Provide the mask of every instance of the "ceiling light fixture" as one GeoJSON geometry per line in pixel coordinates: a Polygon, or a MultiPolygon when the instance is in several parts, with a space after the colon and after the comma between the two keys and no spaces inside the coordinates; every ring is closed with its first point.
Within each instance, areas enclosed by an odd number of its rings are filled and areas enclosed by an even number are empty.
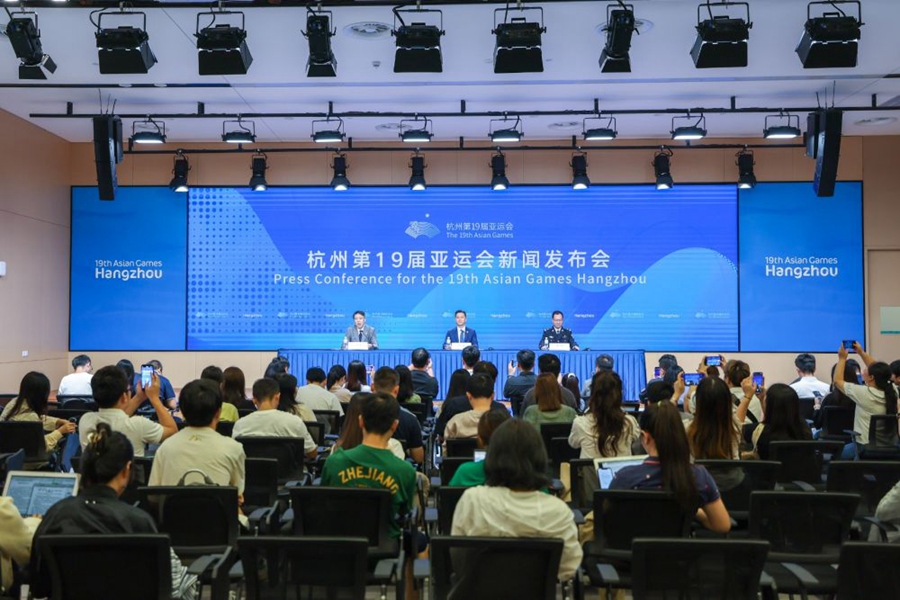
{"type": "Polygon", "coordinates": [[[583,139],[586,141],[609,141],[614,140],[617,136],[617,125],[615,117],[603,117],[598,115],[597,117],[591,117],[583,119],[583,139]],[[592,122],[596,121],[598,126],[588,127],[588,121],[592,122]]]}
{"type": "Polygon", "coordinates": [[[862,24],[861,17],[861,3],[857,0],[826,0],[810,2],[807,8],[807,18],[801,38],[796,50],[804,68],[851,68],[857,66],[858,48],[862,24]],[[812,7],[822,5],[826,12],[817,17],[811,17],[812,7]],[[858,16],[847,15],[841,7],[854,5],[858,16]],[[836,12],[828,12],[828,8],[833,8],[836,12]]]}
{"type": "Polygon", "coordinates": [[[252,144],[256,142],[255,125],[254,121],[245,121],[239,117],[235,120],[227,120],[223,122],[221,138],[223,142],[238,144],[252,144]],[[225,130],[229,123],[235,124],[236,128],[229,130],[225,130]]]}
{"type": "Polygon", "coordinates": [[[431,120],[426,117],[419,118],[417,115],[414,119],[401,120],[400,124],[401,130],[399,136],[402,141],[406,143],[427,143],[431,141],[433,136],[433,124],[431,120]]]}
{"type": "Polygon", "coordinates": [[[390,34],[396,38],[396,47],[394,67],[394,73],[442,73],[442,55],[440,43],[440,38],[444,35],[442,10],[432,9],[402,9],[396,6],[393,10],[394,18],[394,27],[390,34]],[[413,15],[417,18],[424,19],[420,22],[411,22],[408,26],[404,21],[401,13],[413,15]],[[434,14],[438,15],[438,24],[429,23],[425,20],[434,14]]]}
{"type": "Polygon", "coordinates": [[[132,135],[129,139],[130,144],[164,144],[166,141],[166,126],[164,122],[158,122],[148,116],[147,120],[132,122],[132,135]]]}
{"type": "Polygon", "coordinates": [[[599,60],[600,72],[611,73],[631,72],[630,57],[629,53],[633,34],[636,30],[633,6],[618,0],[617,3],[607,5],[607,23],[604,29],[606,33],[606,41],[599,60]]]}
{"type": "Polygon", "coordinates": [[[307,30],[301,32],[308,41],[309,49],[309,55],[307,63],[307,77],[336,77],[337,62],[331,47],[331,38],[336,35],[336,29],[331,29],[332,13],[328,11],[313,11],[308,7],[307,22],[307,30]]]}
{"type": "Polygon", "coordinates": [[[243,12],[219,10],[198,13],[196,19],[196,32],[199,66],[199,75],[242,75],[247,73],[253,59],[246,42],[247,34],[245,27],[245,16],[243,12]],[[228,23],[216,24],[216,19],[229,15],[240,15],[240,27],[228,23]],[[212,17],[210,23],[204,28],[200,28],[200,19],[205,15],[212,17]]]}
{"type": "Polygon", "coordinates": [[[345,154],[340,153],[336,153],[333,158],[332,166],[333,172],[333,176],[330,186],[336,191],[344,191],[348,190],[351,184],[347,176],[347,169],[348,167],[345,154]]]}
{"type": "Polygon", "coordinates": [[[572,169],[573,175],[572,188],[575,190],[581,190],[588,189],[591,184],[587,174],[587,166],[586,154],[582,152],[573,155],[570,165],[572,169]]]}
{"type": "Polygon", "coordinates": [[[752,152],[746,147],[736,154],[736,164],[739,172],[738,185],[738,189],[751,189],[756,186],[757,180],[754,171],[754,158],[752,152]]]}
{"type": "Polygon", "coordinates": [[[697,117],[695,123],[677,127],[675,125],[676,120],[682,119],[690,121],[694,121],[694,117],[689,114],[682,116],[677,116],[672,118],[672,130],[670,131],[672,139],[678,141],[690,141],[702,139],[707,135],[705,116],[701,115],[697,117]]]}
{"type": "Polygon", "coordinates": [[[145,74],[156,64],[157,60],[149,45],[149,36],[146,25],[146,14],[142,12],[127,12],[124,8],[119,12],[100,12],[97,19],[95,36],[99,60],[99,70],[101,74],[145,74]],[[117,27],[107,28],[102,28],[102,20],[104,16],[119,19],[140,16],[142,20],[141,28],[130,25],[121,25],[117,27]]]}
{"type": "Polygon", "coordinates": [[[51,57],[43,52],[38,25],[38,15],[33,12],[28,12],[24,11],[10,13],[10,19],[6,27],[6,34],[12,45],[15,55],[20,61],[18,72],[19,79],[42,80],[47,79],[47,75],[55,72],[57,67],[51,57]]]}
{"type": "Polygon", "coordinates": [[[494,27],[492,32],[496,37],[494,56],[494,73],[510,73],[543,72],[542,49],[542,34],[548,30],[544,26],[543,8],[539,7],[523,7],[512,9],[514,13],[531,15],[538,11],[540,15],[540,21],[527,21],[527,16],[509,18],[509,7],[494,9],[494,27]],[[503,22],[498,24],[498,15],[503,12],[503,22]]]}
{"type": "Polygon", "coordinates": [[[672,188],[674,184],[670,169],[670,159],[674,153],[668,148],[664,146],[654,155],[653,163],[655,178],[656,190],[667,190],[672,188]]]}
{"type": "Polygon", "coordinates": [[[489,135],[492,143],[515,143],[521,141],[523,133],[521,118],[518,116],[512,118],[505,116],[501,119],[492,119],[489,124],[489,135]]]}
{"type": "Polygon", "coordinates": [[[267,191],[268,185],[265,176],[267,168],[267,156],[260,151],[257,151],[251,161],[251,167],[252,175],[249,184],[250,189],[254,191],[267,191]]]}
{"type": "Polygon", "coordinates": [[[767,115],[764,120],[764,139],[794,139],[800,137],[802,134],[800,127],[800,120],[798,115],[792,115],[788,113],[782,113],[778,115],[767,115]],[[771,126],[769,124],[769,119],[781,120],[781,123],[771,126]],[[796,121],[796,125],[792,124],[796,121]]]}
{"type": "Polygon", "coordinates": [[[494,191],[502,191],[508,189],[509,185],[509,181],[506,175],[506,161],[505,156],[499,148],[493,156],[492,154],[491,163],[492,175],[491,186],[494,191]]]}
{"type": "Polygon", "coordinates": [[[175,192],[181,193],[189,191],[188,178],[188,173],[190,169],[187,157],[184,154],[182,149],[176,150],[173,169],[173,177],[169,185],[170,189],[175,192]]]}
{"type": "Polygon", "coordinates": [[[314,120],[311,125],[312,129],[312,138],[315,143],[342,143],[345,137],[344,124],[342,118],[335,118],[329,117],[323,120],[314,120]]]}
{"type": "Polygon", "coordinates": [[[424,172],[427,167],[424,160],[424,157],[420,155],[417,149],[416,153],[411,157],[410,162],[411,176],[409,180],[409,186],[412,191],[423,191],[428,187],[424,176],[424,172]]]}
{"type": "Polygon", "coordinates": [[[698,14],[697,35],[695,42],[690,52],[696,68],[723,68],[746,67],[748,63],[748,49],[749,30],[752,26],[748,2],[708,2],[698,6],[697,10],[698,14]],[[734,7],[744,7],[745,15],[734,18],[728,10],[734,7]],[[706,9],[709,18],[701,21],[700,13],[702,9],[706,9]],[[713,14],[714,7],[718,14],[713,14]]]}

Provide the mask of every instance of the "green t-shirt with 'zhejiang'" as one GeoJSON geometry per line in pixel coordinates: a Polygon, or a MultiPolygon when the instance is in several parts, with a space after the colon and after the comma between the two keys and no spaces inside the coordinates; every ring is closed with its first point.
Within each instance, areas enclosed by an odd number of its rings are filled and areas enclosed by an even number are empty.
{"type": "MultiPolygon", "coordinates": [[[[416,472],[412,465],[398,458],[388,449],[381,449],[360,445],[349,450],[338,448],[326,461],[322,472],[321,486],[348,487],[385,488],[391,491],[394,516],[405,515],[410,512],[416,492],[416,472]]],[[[391,524],[392,537],[399,538],[402,530],[394,519],[391,524]]]]}

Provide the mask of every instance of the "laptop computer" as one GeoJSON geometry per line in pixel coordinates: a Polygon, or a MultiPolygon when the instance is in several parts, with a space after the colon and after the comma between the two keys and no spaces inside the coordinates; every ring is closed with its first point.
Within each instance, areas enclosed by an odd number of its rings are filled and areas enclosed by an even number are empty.
{"type": "Polygon", "coordinates": [[[616,473],[621,469],[628,466],[641,465],[648,455],[636,455],[638,456],[616,457],[607,457],[599,458],[594,460],[594,465],[597,471],[601,489],[608,489],[616,473]]]}
{"type": "Polygon", "coordinates": [[[62,499],[77,495],[80,479],[79,474],[26,471],[10,471],[7,475],[2,495],[12,498],[21,515],[25,517],[39,515],[43,516],[49,508],[62,499]]]}

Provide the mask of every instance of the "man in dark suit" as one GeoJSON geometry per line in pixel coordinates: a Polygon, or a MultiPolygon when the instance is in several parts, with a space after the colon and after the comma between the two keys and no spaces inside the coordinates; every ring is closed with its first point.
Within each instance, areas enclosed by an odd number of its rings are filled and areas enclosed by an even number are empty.
{"type": "Polygon", "coordinates": [[[443,349],[450,349],[452,343],[468,343],[477,348],[478,344],[477,334],[474,329],[466,327],[467,319],[467,313],[461,309],[456,311],[455,315],[456,327],[447,331],[444,338],[443,349]]]}
{"type": "Polygon", "coordinates": [[[366,325],[366,314],[362,311],[357,311],[353,313],[354,324],[347,328],[342,344],[341,349],[346,350],[349,342],[367,342],[369,350],[377,350],[378,346],[376,332],[373,327],[366,325]]]}
{"type": "Polygon", "coordinates": [[[531,350],[520,350],[516,356],[516,364],[510,363],[508,367],[508,376],[503,391],[503,396],[510,400],[514,416],[521,416],[521,403],[528,391],[534,388],[537,375],[533,372],[535,361],[535,353],[531,350]],[[517,369],[521,373],[516,375],[517,369]]]}
{"type": "Polygon", "coordinates": [[[571,330],[563,327],[564,317],[562,311],[554,311],[552,314],[552,320],[553,326],[545,330],[542,334],[539,349],[544,350],[548,350],[551,343],[565,343],[569,344],[572,350],[579,350],[579,346],[575,340],[571,330]]]}

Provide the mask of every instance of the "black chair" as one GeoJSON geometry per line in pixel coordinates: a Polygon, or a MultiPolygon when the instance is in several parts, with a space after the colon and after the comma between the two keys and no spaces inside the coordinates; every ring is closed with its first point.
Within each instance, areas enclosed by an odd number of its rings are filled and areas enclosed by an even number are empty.
{"type": "Polygon", "coordinates": [[[437,531],[439,535],[451,535],[452,522],[455,509],[464,492],[470,488],[464,487],[453,487],[448,486],[439,488],[435,492],[435,506],[437,514],[437,531]]]}
{"type": "Polygon", "coordinates": [[[278,500],[278,465],[277,460],[264,458],[245,458],[245,473],[244,502],[242,509],[245,514],[254,512],[258,508],[274,507],[278,500]]]}
{"type": "MultiPolygon", "coordinates": [[[[342,419],[340,411],[334,410],[313,410],[318,422],[325,426],[325,430],[323,434],[338,434],[340,431],[341,423],[342,419]]],[[[317,443],[317,445],[322,445],[321,443],[317,443]]]]}
{"type": "Polygon", "coordinates": [[[880,544],[853,542],[842,544],[838,568],[837,600],[869,600],[873,598],[900,598],[900,571],[897,567],[900,562],[900,544],[880,544]]]}
{"type": "Polygon", "coordinates": [[[312,439],[318,448],[325,445],[326,426],[322,422],[316,421],[317,422],[303,421],[312,439]]]}
{"type": "Polygon", "coordinates": [[[440,467],[440,486],[448,486],[451,480],[460,466],[473,461],[473,457],[444,457],[441,462],[440,467]]]}
{"type": "Polygon", "coordinates": [[[9,453],[0,454],[0,485],[5,483],[7,475],[10,471],[19,471],[24,468],[25,460],[25,453],[23,449],[19,449],[18,451],[9,453]]]}
{"type": "Polygon", "coordinates": [[[41,573],[49,575],[49,584],[43,577],[33,576],[35,597],[43,597],[39,593],[52,590],[49,596],[54,600],[95,600],[101,598],[127,598],[131,600],[168,600],[172,594],[170,546],[169,537],[163,534],[131,534],[103,535],[91,534],[87,535],[66,535],[41,537],[35,550],[39,553],[38,566],[35,574],[41,573]]]}
{"type": "Polygon", "coordinates": [[[634,541],[632,547],[633,596],[635,600],[661,600],[665,598],[709,598],[733,600],[758,600],[760,592],[760,582],[769,547],[768,542],[755,540],[688,540],[641,538],[634,541]]]}
{"type": "Polygon", "coordinates": [[[474,453],[477,448],[477,439],[473,438],[458,438],[456,439],[449,439],[445,440],[446,448],[446,457],[457,457],[474,458],[474,453]]]}
{"type": "Polygon", "coordinates": [[[861,498],[857,513],[858,517],[873,516],[879,502],[884,496],[900,479],[900,462],[888,461],[832,461],[829,466],[826,485],[826,491],[831,492],[853,493],[860,494],[861,498]]]}
{"type": "Polygon", "coordinates": [[[91,411],[97,411],[98,407],[95,402],[92,396],[66,395],[57,395],[56,401],[59,408],[74,409],[83,409],[91,411]]]}
{"type": "Polygon", "coordinates": [[[216,426],[216,431],[225,437],[232,437],[235,422],[219,421],[216,426]]]}
{"type": "Polygon", "coordinates": [[[276,437],[259,437],[243,436],[235,439],[243,445],[245,453],[248,458],[272,458],[278,461],[279,470],[278,481],[279,485],[285,485],[289,482],[302,480],[305,476],[304,460],[305,456],[304,438],[276,437]]]}
{"type": "Polygon", "coordinates": [[[303,537],[299,538],[261,536],[257,537],[242,537],[237,541],[244,572],[247,600],[266,600],[273,598],[292,600],[301,600],[306,596],[303,592],[309,590],[309,597],[339,598],[349,600],[361,600],[365,598],[367,570],[367,539],[357,537],[303,537]],[[261,577],[260,567],[266,565],[266,577],[261,577]]]}
{"type": "Polygon", "coordinates": [[[840,546],[849,539],[853,517],[859,502],[857,494],[762,491],[752,493],[749,525],[750,535],[754,538],[768,541],[771,547],[764,572],[772,577],[779,593],[799,593],[805,598],[807,594],[833,594],[837,584],[836,575],[830,565],[839,561],[840,546]],[[812,575],[815,581],[807,577],[807,573],[812,575]]]}
{"type": "Polygon", "coordinates": [[[833,441],[772,441],[769,446],[770,460],[782,462],[782,466],[777,483],[797,485],[804,489],[824,489],[823,474],[829,461],[835,457],[839,458],[844,446],[841,442],[833,441]]]}
{"type": "Polygon", "coordinates": [[[551,476],[554,478],[559,478],[562,464],[578,458],[580,455],[580,449],[572,448],[568,441],[568,436],[562,437],[555,437],[551,439],[546,447],[551,470],[551,476]]]}
{"type": "Polygon", "coordinates": [[[140,507],[152,516],[159,532],[169,534],[173,550],[182,558],[225,552],[229,548],[234,548],[238,533],[238,497],[237,488],[230,486],[199,485],[142,487],[138,489],[140,507]]]}
{"type": "Polygon", "coordinates": [[[421,426],[426,424],[428,416],[428,407],[423,403],[405,403],[401,405],[416,416],[421,426]]]}
{"type": "Polygon", "coordinates": [[[572,426],[572,422],[568,423],[544,423],[540,424],[540,433],[546,449],[549,455],[550,449],[550,443],[553,438],[563,437],[568,438],[571,432],[572,426]]]}
{"type": "Polygon", "coordinates": [[[857,457],[861,460],[900,460],[900,437],[898,437],[898,422],[896,414],[888,414],[884,415],[874,415],[870,416],[869,440],[866,444],[858,443],[858,434],[853,434],[857,450],[857,457]]]}
{"type": "Polygon", "coordinates": [[[14,453],[21,449],[25,451],[25,465],[29,468],[36,468],[47,463],[48,458],[42,422],[36,421],[6,421],[0,423],[0,453],[14,453]]]}
{"type": "Polygon", "coordinates": [[[782,466],[780,462],[774,461],[750,460],[698,460],[695,464],[706,467],[711,472],[718,469],[733,468],[741,468],[744,473],[744,481],[736,487],[726,491],[720,489],[720,494],[730,516],[736,521],[747,521],[749,517],[750,499],[750,494],[755,491],[767,491],[774,490],[782,466]]]}
{"type": "Polygon", "coordinates": [[[851,442],[853,438],[846,432],[853,430],[855,415],[855,407],[826,406],[820,409],[823,411],[822,418],[822,429],[819,433],[818,439],[825,441],[839,441],[845,444],[851,442]]]}
{"type": "Polygon", "coordinates": [[[594,492],[600,488],[597,470],[594,467],[594,459],[584,459],[569,460],[570,470],[570,507],[584,514],[592,510],[594,492]]]}
{"type": "Polygon", "coordinates": [[[252,408],[240,408],[238,409],[239,419],[243,418],[257,411],[255,408],[251,409],[252,408]]]}
{"type": "Polygon", "coordinates": [[[563,547],[562,539],[524,538],[452,537],[434,537],[431,542],[430,550],[434,600],[466,599],[471,600],[492,600],[500,598],[519,598],[533,600],[555,600],[557,596],[557,578],[563,547]]]}
{"type": "MultiPolygon", "coordinates": [[[[132,463],[132,475],[128,485],[119,499],[129,504],[134,505],[140,501],[139,488],[147,486],[149,482],[150,473],[152,469],[153,457],[134,457],[132,463]]],[[[73,468],[76,472],[80,472],[80,457],[71,459],[73,468]]]]}
{"type": "Polygon", "coordinates": [[[630,564],[632,559],[632,542],[637,538],[649,537],[658,538],[683,538],[688,537],[694,513],[683,511],[671,493],[659,491],[609,490],[597,490],[594,495],[593,509],[595,540],[585,544],[585,570],[592,585],[607,589],[609,595],[613,589],[631,588],[630,564]]]}
{"type": "Polygon", "coordinates": [[[804,420],[811,420],[814,418],[815,410],[815,398],[799,398],[799,406],[800,418],[804,420]]]}

